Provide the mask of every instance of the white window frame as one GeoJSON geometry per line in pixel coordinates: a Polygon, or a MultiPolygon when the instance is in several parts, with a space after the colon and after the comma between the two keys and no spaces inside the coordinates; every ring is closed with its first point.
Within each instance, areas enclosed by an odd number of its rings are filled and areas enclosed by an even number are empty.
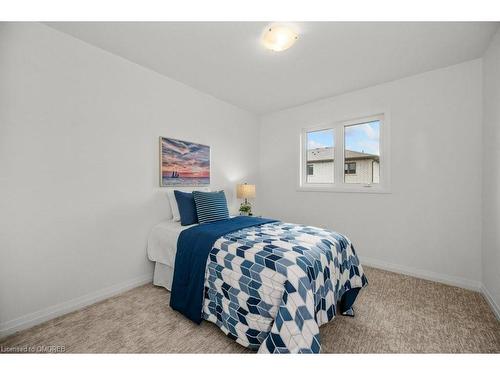
{"type": "Polygon", "coordinates": [[[379,113],[381,114],[359,117],[348,120],[330,122],[311,127],[303,128],[300,135],[300,154],[299,177],[298,191],[344,192],[359,193],[390,193],[390,123],[388,113],[379,113]],[[374,121],[380,121],[380,171],[378,184],[368,184],[344,183],[345,148],[345,144],[344,130],[346,126],[357,125],[374,121]],[[326,130],[333,129],[334,137],[334,183],[307,183],[307,133],[315,131],[326,130]]]}

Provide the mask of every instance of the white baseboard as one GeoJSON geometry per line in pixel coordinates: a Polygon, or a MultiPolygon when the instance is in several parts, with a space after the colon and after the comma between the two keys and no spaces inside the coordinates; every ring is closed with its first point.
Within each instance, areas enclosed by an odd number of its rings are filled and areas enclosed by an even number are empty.
{"type": "Polygon", "coordinates": [[[57,317],[77,310],[121,293],[136,287],[152,282],[152,274],[148,274],[108,287],[85,295],[38,311],[17,318],[0,324],[0,338],[31,327],[57,317]]]}
{"type": "Polygon", "coordinates": [[[391,263],[371,258],[363,257],[360,256],[361,265],[371,266],[377,268],[402,274],[445,284],[475,291],[482,292],[482,284],[481,282],[434,272],[415,268],[391,263]]]}
{"type": "Polygon", "coordinates": [[[489,304],[495,315],[498,321],[499,319],[500,321],[500,308],[498,304],[496,303],[491,294],[488,290],[483,284],[481,289],[482,293],[489,304]]]}

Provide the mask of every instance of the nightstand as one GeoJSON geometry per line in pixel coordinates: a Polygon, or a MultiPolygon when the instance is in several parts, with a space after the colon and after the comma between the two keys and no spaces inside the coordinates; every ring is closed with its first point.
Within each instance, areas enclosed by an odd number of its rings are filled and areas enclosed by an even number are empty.
{"type": "Polygon", "coordinates": [[[234,215],[235,216],[246,216],[255,217],[262,218],[262,215],[258,214],[254,214],[250,216],[251,215],[242,215],[239,213],[234,215]]]}

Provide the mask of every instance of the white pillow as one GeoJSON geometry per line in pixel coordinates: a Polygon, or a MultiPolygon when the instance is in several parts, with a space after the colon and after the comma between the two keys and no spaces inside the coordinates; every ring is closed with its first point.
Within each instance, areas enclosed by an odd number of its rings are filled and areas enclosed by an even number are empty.
{"type": "Polygon", "coordinates": [[[176,199],[175,198],[174,190],[176,190],[184,192],[201,191],[208,192],[210,191],[209,187],[189,187],[185,188],[171,188],[167,189],[167,193],[168,199],[170,203],[171,208],[173,217],[172,221],[180,221],[180,215],[176,199]]]}

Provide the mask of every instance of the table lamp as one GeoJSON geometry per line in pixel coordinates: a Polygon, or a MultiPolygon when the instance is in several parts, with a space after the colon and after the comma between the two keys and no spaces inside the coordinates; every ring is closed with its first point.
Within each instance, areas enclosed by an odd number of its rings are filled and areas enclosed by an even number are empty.
{"type": "Polygon", "coordinates": [[[239,211],[241,215],[245,215],[252,216],[252,212],[251,205],[248,201],[248,199],[255,198],[256,194],[256,189],[255,185],[251,184],[243,183],[245,184],[237,184],[237,198],[245,200],[241,203],[239,211]]]}

